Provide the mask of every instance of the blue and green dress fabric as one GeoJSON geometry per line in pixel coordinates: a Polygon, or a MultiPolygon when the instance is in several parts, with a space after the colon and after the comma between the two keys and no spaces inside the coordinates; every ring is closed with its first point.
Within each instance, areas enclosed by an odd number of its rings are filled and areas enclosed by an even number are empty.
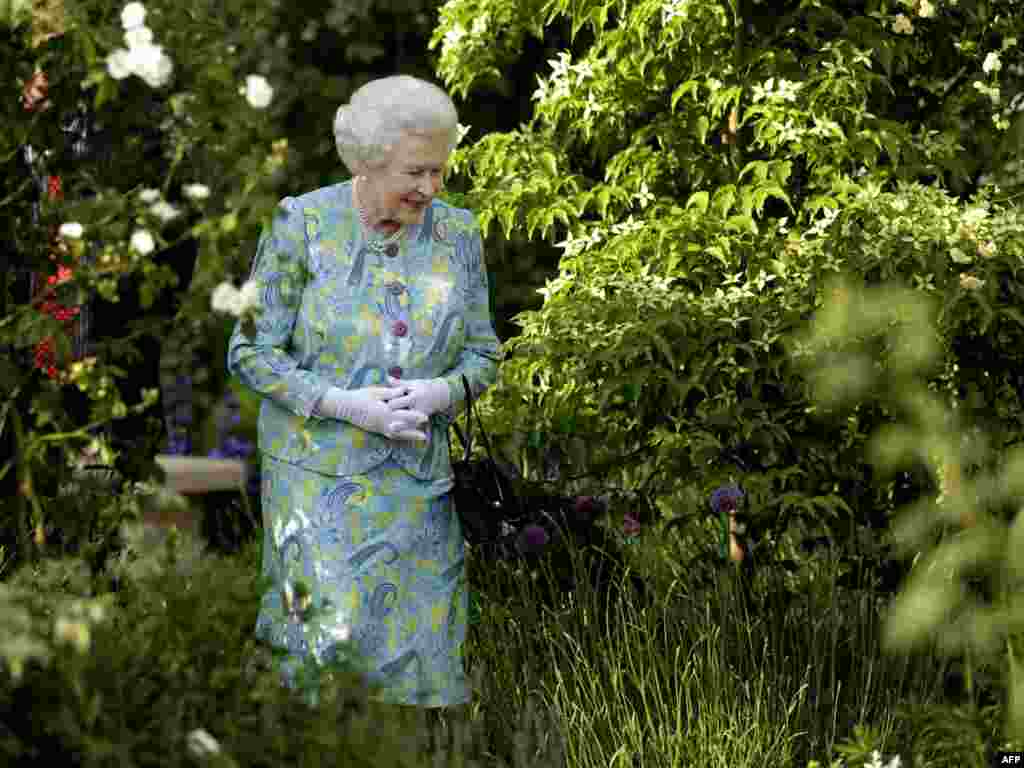
{"type": "Polygon", "coordinates": [[[370,680],[381,686],[380,701],[426,707],[455,706],[471,700],[463,663],[468,603],[462,531],[450,497],[453,481],[447,437],[448,426],[466,399],[460,376],[465,375],[475,398],[495,383],[501,347],[493,326],[480,228],[472,213],[435,199],[419,224],[408,225],[400,242],[383,247],[366,239],[352,204],[351,181],[282,200],[259,240],[250,278],[259,285],[261,301],[253,339],[236,327],[229,344],[228,368],[243,384],[263,396],[258,425],[258,445],[262,465],[263,571],[272,585],[263,596],[255,630],[259,638],[285,651],[282,680],[294,687],[297,668],[326,663],[354,650],[370,680]],[[426,443],[392,440],[344,422],[315,416],[315,406],[330,387],[387,386],[387,375],[408,379],[445,378],[451,393],[451,407],[431,418],[426,443]]]}

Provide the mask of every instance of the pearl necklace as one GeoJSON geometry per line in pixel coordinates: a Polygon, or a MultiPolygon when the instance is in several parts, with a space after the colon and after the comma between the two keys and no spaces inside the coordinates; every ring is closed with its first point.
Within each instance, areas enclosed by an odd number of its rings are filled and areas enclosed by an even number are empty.
{"type": "Polygon", "coordinates": [[[385,247],[398,242],[405,235],[405,226],[401,225],[398,231],[382,240],[378,240],[369,223],[368,216],[359,202],[357,196],[357,186],[361,177],[357,177],[353,184],[353,196],[356,203],[356,207],[363,225],[370,237],[368,243],[371,249],[375,251],[382,251],[385,247]]]}

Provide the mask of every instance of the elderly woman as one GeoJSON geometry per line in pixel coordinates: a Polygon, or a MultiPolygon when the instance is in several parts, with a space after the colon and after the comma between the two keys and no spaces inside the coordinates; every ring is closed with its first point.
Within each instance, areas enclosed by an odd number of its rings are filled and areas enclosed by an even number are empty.
{"type": "Polygon", "coordinates": [[[449,494],[453,485],[446,428],[464,402],[463,375],[475,398],[496,381],[500,344],[493,328],[479,226],[471,212],[437,201],[450,152],[458,141],[457,114],[451,99],[437,86],[405,75],[368,82],[335,114],[334,133],[340,157],[356,179],[281,201],[270,229],[260,237],[251,277],[260,287],[261,307],[253,339],[236,329],[229,344],[228,369],[263,398],[259,421],[259,446],[262,461],[263,571],[273,584],[263,598],[256,628],[257,637],[287,651],[282,678],[291,687],[297,666],[310,656],[320,664],[336,658],[348,643],[364,661],[369,679],[382,687],[381,701],[430,708],[459,706],[471,700],[462,658],[468,608],[462,531],[449,494]],[[311,619],[310,606],[322,612],[311,619]]]}

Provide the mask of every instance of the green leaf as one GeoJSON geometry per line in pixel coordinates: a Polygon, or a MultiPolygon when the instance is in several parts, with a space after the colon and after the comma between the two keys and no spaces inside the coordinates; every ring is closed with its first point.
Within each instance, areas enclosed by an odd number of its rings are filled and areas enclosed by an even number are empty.
{"type": "Polygon", "coordinates": [[[504,229],[506,239],[510,238],[516,212],[515,208],[503,208],[498,214],[504,229]]]}
{"type": "Polygon", "coordinates": [[[702,115],[696,120],[695,133],[701,144],[707,143],[707,134],[709,130],[710,126],[709,120],[706,116],[702,115]]]}
{"type": "Polygon", "coordinates": [[[541,208],[534,208],[528,212],[526,217],[527,231],[527,237],[532,240],[534,231],[540,223],[540,219],[547,213],[551,212],[541,208]]]}
{"type": "Polygon", "coordinates": [[[1024,329],[1024,314],[1015,308],[1011,307],[1005,307],[1000,310],[999,314],[1004,314],[1014,320],[1024,329]]]}
{"type": "Polygon", "coordinates": [[[745,231],[755,235],[759,232],[755,221],[750,215],[738,214],[728,218],[725,224],[727,229],[738,231],[745,231]]]}
{"type": "Polygon", "coordinates": [[[677,102],[686,95],[690,94],[696,99],[698,95],[699,83],[695,80],[689,80],[677,87],[673,93],[670,103],[670,111],[674,113],[676,108],[677,102]]]}
{"type": "Polygon", "coordinates": [[[677,361],[674,353],[668,341],[659,333],[652,334],[652,341],[664,357],[671,365],[673,371],[678,369],[677,361]]]}
{"type": "Polygon", "coordinates": [[[758,215],[762,215],[765,202],[769,197],[773,197],[781,199],[786,202],[791,212],[795,212],[788,196],[782,188],[776,185],[761,186],[754,194],[754,201],[756,210],[758,215]]]}
{"type": "Polygon", "coordinates": [[[708,192],[704,190],[702,190],[692,194],[685,205],[687,209],[696,206],[701,214],[706,214],[709,206],[710,196],[708,192]]]}
{"type": "Polygon", "coordinates": [[[570,218],[564,207],[559,207],[553,210],[553,216],[559,221],[567,228],[570,226],[570,218]]]}
{"type": "MultiPolygon", "coordinates": [[[[740,190],[740,204],[739,209],[741,213],[748,216],[752,214],[754,207],[755,191],[749,185],[744,185],[740,190]]],[[[759,207],[758,213],[762,213],[759,207]]]]}
{"type": "Polygon", "coordinates": [[[611,191],[609,187],[605,186],[600,189],[597,193],[598,211],[602,219],[606,218],[607,210],[611,195],[611,191]]]}
{"type": "Polygon", "coordinates": [[[482,237],[486,240],[489,230],[489,226],[493,216],[491,210],[487,208],[482,208],[477,215],[478,223],[481,229],[482,237]]]}
{"type": "Polygon", "coordinates": [[[549,151],[541,152],[540,161],[550,177],[557,177],[557,160],[554,154],[549,151]]]}
{"type": "Polygon", "coordinates": [[[99,84],[94,99],[94,108],[98,110],[106,103],[116,98],[118,91],[117,82],[110,78],[104,78],[99,84]]]}
{"type": "Polygon", "coordinates": [[[972,256],[966,253],[960,248],[954,245],[950,250],[950,254],[954,262],[960,264],[968,264],[973,262],[972,256]]]}
{"type": "Polygon", "coordinates": [[[755,180],[759,182],[763,182],[767,179],[768,171],[768,163],[762,160],[753,160],[746,164],[737,177],[737,181],[742,181],[748,172],[755,171],[755,180]]]}
{"type": "Polygon", "coordinates": [[[736,198],[736,187],[731,184],[727,184],[717,189],[711,203],[712,207],[719,216],[724,218],[731,208],[732,208],[736,198]]]}
{"type": "Polygon", "coordinates": [[[809,215],[812,215],[823,208],[828,208],[833,210],[839,207],[837,200],[831,196],[822,194],[814,196],[803,206],[809,215]]]}

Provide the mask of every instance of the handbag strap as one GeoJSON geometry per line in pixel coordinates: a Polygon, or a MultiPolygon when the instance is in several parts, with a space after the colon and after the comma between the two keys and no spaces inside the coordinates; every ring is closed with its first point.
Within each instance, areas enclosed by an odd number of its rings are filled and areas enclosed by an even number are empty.
{"type": "Polygon", "coordinates": [[[450,425],[455,431],[457,436],[464,447],[463,460],[468,462],[471,456],[473,424],[473,419],[475,415],[478,428],[487,456],[493,464],[494,458],[489,439],[478,414],[474,407],[474,401],[467,377],[463,374],[461,378],[466,397],[467,409],[467,432],[464,437],[458,426],[453,420],[450,425]]]}
{"type": "MultiPolygon", "coordinates": [[[[455,430],[456,434],[463,446],[463,462],[467,464],[471,457],[472,427],[471,413],[467,415],[467,432],[465,436],[453,420],[449,425],[455,430]]],[[[466,392],[468,408],[472,409],[472,398],[466,377],[462,375],[462,381],[466,392]]]]}

